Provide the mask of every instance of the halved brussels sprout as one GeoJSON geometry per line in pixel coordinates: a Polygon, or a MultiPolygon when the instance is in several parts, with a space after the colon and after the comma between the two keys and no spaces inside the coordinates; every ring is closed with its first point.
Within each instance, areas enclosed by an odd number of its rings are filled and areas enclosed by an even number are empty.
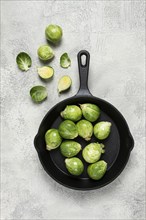
{"type": "Polygon", "coordinates": [[[68,140],[67,141],[63,141],[60,147],[60,148],[62,155],[69,158],[74,156],[78,154],[81,149],[81,145],[77,142],[68,140]]]}
{"type": "Polygon", "coordinates": [[[76,127],[75,123],[69,120],[66,120],[62,122],[61,123],[59,126],[59,132],[62,137],[66,139],[73,139],[77,137],[78,135],[77,127],[76,127]]]}
{"type": "Polygon", "coordinates": [[[48,66],[45,66],[37,68],[38,73],[41,78],[44,79],[50,79],[54,74],[54,69],[52,67],[48,66]]]}
{"type": "Polygon", "coordinates": [[[45,33],[47,40],[48,40],[53,43],[56,43],[61,40],[62,34],[63,36],[62,28],[60,26],[52,24],[50,24],[50,25],[46,27],[45,32],[45,33]]]}
{"type": "Polygon", "coordinates": [[[73,175],[77,175],[75,176],[81,175],[84,169],[84,166],[82,162],[79,158],[75,157],[71,158],[65,159],[66,169],[67,167],[68,172],[72,174],[73,175]]]}
{"type": "Polygon", "coordinates": [[[104,175],[107,169],[107,163],[105,161],[101,160],[102,161],[99,161],[95,163],[88,166],[87,171],[88,174],[90,178],[94,180],[98,180],[102,178],[104,175]]]}
{"type": "Polygon", "coordinates": [[[46,61],[52,59],[54,57],[54,53],[51,47],[47,45],[43,45],[39,47],[37,51],[38,55],[41,60],[46,61]]]}
{"type": "Polygon", "coordinates": [[[109,122],[104,121],[97,123],[94,127],[94,133],[95,137],[99,139],[100,140],[106,139],[109,135],[111,130],[111,125],[113,125],[109,122]]]}
{"type": "Polygon", "coordinates": [[[103,151],[102,149],[104,145],[102,145],[98,143],[91,143],[85,147],[82,152],[82,155],[85,161],[89,163],[93,163],[99,160],[103,151]]]}
{"type": "Polygon", "coordinates": [[[100,113],[100,110],[98,106],[94,104],[87,103],[85,104],[81,104],[80,106],[82,110],[83,115],[85,118],[87,120],[91,122],[92,122],[96,121],[99,117],[100,113]]]}
{"type": "Polygon", "coordinates": [[[76,124],[79,136],[80,136],[86,140],[87,141],[89,141],[90,140],[93,133],[93,127],[91,123],[91,122],[88,121],[83,119],[84,120],[81,120],[76,124]]]}
{"type": "Polygon", "coordinates": [[[72,81],[70,77],[66,75],[64,76],[63,76],[59,79],[58,86],[58,92],[60,93],[67,90],[71,87],[72,81]]]}
{"type": "Polygon", "coordinates": [[[64,109],[65,110],[61,112],[61,116],[65,119],[70,119],[68,120],[76,121],[80,120],[82,116],[82,112],[80,108],[78,106],[74,105],[69,105],[64,109]]]}
{"type": "Polygon", "coordinates": [[[60,146],[60,145],[62,141],[62,139],[57,129],[50,129],[46,132],[45,137],[46,145],[46,149],[50,151],[50,150],[55,149],[60,146]]]}

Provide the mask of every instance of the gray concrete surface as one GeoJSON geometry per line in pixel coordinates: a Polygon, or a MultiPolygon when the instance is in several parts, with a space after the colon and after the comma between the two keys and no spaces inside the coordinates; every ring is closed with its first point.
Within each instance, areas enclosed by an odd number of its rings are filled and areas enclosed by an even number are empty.
{"type": "Polygon", "coordinates": [[[8,220],[12,219],[17,220],[25,219],[29,220],[36,219],[40,219],[44,220],[51,219],[126,219],[137,219],[142,220],[145,216],[144,204],[145,198],[145,160],[144,105],[145,78],[144,73],[144,1],[128,1],[123,1],[6,1],[1,2],[2,9],[1,34],[2,35],[1,46],[2,63],[1,68],[1,96],[2,106],[1,117],[2,121],[1,130],[1,170],[2,208],[1,219],[8,220]],[[39,125],[46,112],[56,103],[66,98],[74,95],[78,91],[79,83],[76,55],[82,49],[90,50],[91,56],[89,83],[89,88],[93,94],[110,102],[120,110],[127,120],[135,140],[135,147],[132,152],[128,163],[121,175],[113,182],[109,185],[101,189],[88,192],[81,192],[68,189],[58,184],[47,175],[40,164],[37,154],[33,146],[33,139],[37,131],[39,125]],[[45,83],[40,80],[37,74],[36,67],[42,65],[38,59],[36,52],[39,45],[46,43],[44,32],[45,27],[50,23],[55,23],[61,25],[64,32],[63,41],[59,46],[54,48],[56,57],[51,64],[55,70],[55,75],[52,81],[45,83]],[[45,85],[48,90],[48,99],[40,105],[34,104],[29,97],[29,91],[31,87],[38,84],[45,85]],[[26,51],[31,55],[33,63],[32,68],[27,72],[22,72],[17,68],[15,60],[16,56],[20,51],[26,51]],[[72,89],[67,93],[58,96],[56,89],[58,80],[64,74],[71,75],[73,82],[72,89]],[[59,57],[64,52],[68,52],[72,61],[72,67],[66,70],[59,67],[59,57]]]}

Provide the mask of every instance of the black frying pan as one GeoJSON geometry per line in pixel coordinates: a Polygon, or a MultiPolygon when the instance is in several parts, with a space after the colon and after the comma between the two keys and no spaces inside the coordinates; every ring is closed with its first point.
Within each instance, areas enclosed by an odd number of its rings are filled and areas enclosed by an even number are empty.
{"type": "MultiPolygon", "coordinates": [[[[80,80],[80,88],[78,92],[75,96],[62,101],[54,106],[46,115],[42,121],[37,134],[35,138],[34,143],[36,149],[38,153],[39,158],[46,172],[54,179],[61,184],[67,187],[80,190],[87,190],[96,189],[105,186],[111,182],[121,173],[125,166],[127,162],[134,145],[134,141],[127,124],[126,121],[119,111],[111,104],[103,100],[93,96],[90,92],[87,85],[88,79],[88,75],[90,55],[87,51],[83,50],[78,53],[78,61],[80,80]],[[59,148],[51,151],[47,151],[45,142],[44,137],[46,131],[51,128],[57,128],[62,120],[60,116],[60,112],[64,110],[67,105],[76,104],[80,104],[82,103],[93,103],[99,106],[101,110],[101,115],[98,121],[110,121],[112,124],[111,133],[109,137],[102,142],[106,147],[106,152],[102,155],[102,159],[106,161],[108,165],[107,172],[101,180],[97,181],[89,179],[86,171],[88,164],[84,161],[80,152],[78,156],[83,162],[85,167],[83,174],[78,177],[75,177],[69,174],[65,167],[64,158],[61,154],[59,148]],[[83,55],[86,57],[85,64],[83,65],[82,61],[83,55]]],[[[87,143],[100,141],[93,137],[90,142],[87,142],[78,136],[76,139],[81,144],[83,148],[87,145],[87,143]]]]}

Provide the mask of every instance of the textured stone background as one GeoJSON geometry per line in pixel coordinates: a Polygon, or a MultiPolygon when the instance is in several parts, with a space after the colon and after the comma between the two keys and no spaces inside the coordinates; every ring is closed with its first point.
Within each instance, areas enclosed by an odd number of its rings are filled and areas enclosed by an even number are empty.
{"type": "Polygon", "coordinates": [[[2,187],[2,210],[1,219],[7,220],[10,219],[18,220],[25,219],[29,220],[34,219],[104,219],[108,220],[121,219],[144,219],[145,213],[144,209],[145,191],[145,174],[144,117],[144,92],[145,88],[144,67],[144,1],[127,1],[121,1],[19,1],[2,1],[2,19],[1,23],[2,37],[1,45],[2,53],[1,78],[2,104],[2,119],[1,134],[2,140],[1,159],[2,171],[1,175],[2,187]],[[94,95],[109,101],[119,109],[127,120],[135,140],[135,147],[132,152],[128,164],[120,176],[113,182],[109,185],[101,189],[87,192],[82,192],[71,190],[60,185],[50,178],[44,171],[39,162],[37,154],[33,146],[33,139],[37,131],[40,122],[46,113],[53,105],[62,100],[73,95],[77,92],[79,85],[78,71],[76,58],[77,52],[82,49],[86,49],[90,51],[91,57],[89,83],[89,88],[94,95]],[[56,23],[62,26],[64,33],[63,41],[59,46],[54,48],[56,57],[51,64],[55,70],[55,75],[52,81],[45,83],[41,81],[37,75],[36,67],[42,65],[38,59],[36,52],[39,45],[46,43],[44,32],[45,26],[50,23],[56,23]],[[33,104],[29,96],[29,91],[31,87],[38,84],[44,85],[47,87],[49,95],[47,100],[43,103],[39,105],[33,104]],[[27,72],[22,72],[16,67],[15,58],[20,51],[26,51],[31,55],[33,62],[32,68],[27,72]],[[56,90],[57,81],[63,74],[69,74],[72,78],[73,82],[72,89],[59,97],[56,90]],[[72,59],[72,64],[71,68],[64,70],[59,67],[59,58],[62,53],[67,51],[72,59]]]}

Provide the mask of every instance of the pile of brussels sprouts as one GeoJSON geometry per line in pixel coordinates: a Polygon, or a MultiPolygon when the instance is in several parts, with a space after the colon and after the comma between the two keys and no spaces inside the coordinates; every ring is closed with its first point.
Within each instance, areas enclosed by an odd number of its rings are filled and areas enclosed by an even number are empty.
{"type": "Polygon", "coordinates": [[[85,161],[89,164],[87,170],[89,177],[94,180],[98,180],[103,177],[107,169],[107,164],[104,160],[100,160],[101,156],[105,151],[104,148],[106,147],[101,143],[97,143],[99,142],[87,144],[83,150],[81,144],[74,140],[78,135],[87,141],[91,141],[90,140],[93,134],[100,141],[105,139],[109,136],[111,129],[111,122],[103,121],[97,122],[93,127],[92,122],[96,122],[100,115],[100,110],[98,106],[94,104],[86,103],[79,106],[75,105],[68,105],[60,114],[64,121],[62,121],[57,129],[53,128],[48,130],[45,135],[46,149],[50,151],[59,147],[60,145],[60,151],[63,156],[66,157],[65,161],[65,165],[69,173],[73,175],[78,176],[82,174],[84,170],[83,162],[76,156],[82,149],[82,156],[85,161]],[[82,115],[84,118],[83,120],[82,115]]]}
{"type": "MultiPolygon", "coordinates": [[[[55,55],[54,51],[52,48],[53,45],[58,45],[56,44],[60,42],[63,35],[63,31],[61,27],[55,24],[51,24],[46,27],[45,32],[45,36],[49,44],[41,45],[37,50],[37,54],[39,58],[45,64],[42,66],[37,68],[37,71],[40,78],[44,80],[48,80],[54,76],[54,70],[52,66],[50,66],[46,65],[46,62],[50,62],[54,57],[55,55]]],[[[43,101],[47,98],[48,95],[46,87],[45,87],[41,85],[36,85],[38,86],[33,86],[30,90],[30,95],[33,101],[37,103],[39,103],[43,101]]],[[[32,64],[32,60],[28,53],[24,52],[20,52],[17,56],[16,58],[16,62],[18,66],[19,69],[23,71],[28,71],[30,68],[32,64]]],[[[72,83],[71,77],[67,75],[63,75],[59,80],[57,89],[59,93],[63,92],[67,90],[71,87],[72,83]]],[[[68,68],[71,64],[71,60],[68,54],[65,51],[60,57],[60,66],[63,68],[68,68]]]]}

